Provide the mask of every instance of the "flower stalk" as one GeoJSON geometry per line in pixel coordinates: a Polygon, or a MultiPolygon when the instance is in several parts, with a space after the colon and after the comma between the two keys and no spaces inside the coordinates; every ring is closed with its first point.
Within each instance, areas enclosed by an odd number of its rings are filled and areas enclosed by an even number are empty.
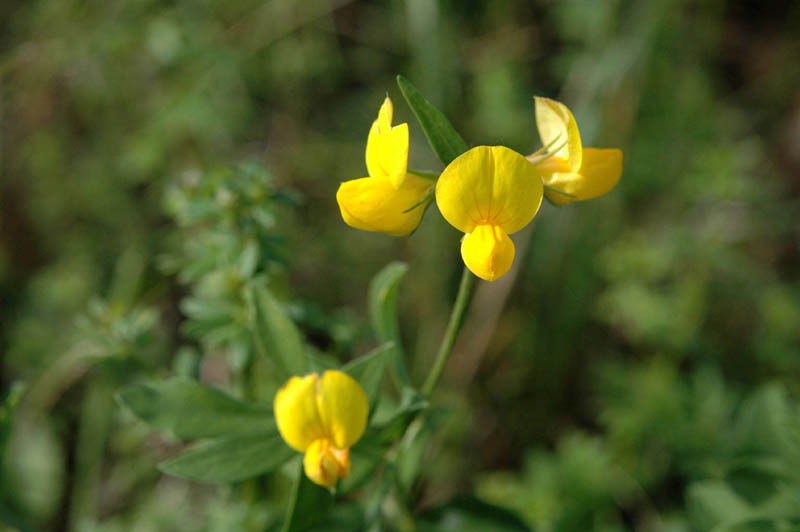
{"type": "Polygon", "coordinates": [[[474,281],[474,276],[465,265],[462,274],[458,291],[444,336],[431,370],[422,387],[421,392],[425,397],[429,397],[435,389],[443,373],[468,307],[474,281]]]}

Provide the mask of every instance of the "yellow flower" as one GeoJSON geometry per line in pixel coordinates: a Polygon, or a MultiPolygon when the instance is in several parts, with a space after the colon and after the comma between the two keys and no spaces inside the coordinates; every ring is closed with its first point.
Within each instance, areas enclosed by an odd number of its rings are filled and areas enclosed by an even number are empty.
{"type": "Polygon", "coordinates": [[[350,376],[340,371],[329,370],[320,375],[314,373],[301,377],[292,377],[277,393],[274,402],[275,417],[280,434],[286,443],[295,450],[305,453],[304,470],[309,479],[322,486],[332,487],[338,479],[346,477],[350,472],[349,448],[357,442],[364,433],[369,408],[366,396],[360,384],[350,376]]]}
{"type": "Polygon", "coordinates": [[[500,146],[480,146],[470,150],[453,160],[442,173],[436,185],[436,199],[440,212],[449,223],[466,234],[462,241],[461,253],[466,266],[477,276],[491,282],[508,272],[514,258],[514,245],[508,235],[520,230],[531,221],[539,209],[543,195],[542,178],[537,168],[521,155],[508,148],[500,146]]]}
{"type": "Polygon", "coordinates": [[[393,111],[391,100],[387,97],[380,109],[378,117],[373,123],[368,136],[366,151],[366,164],[369,177],[347,181],[341,184],[337,192],[337,199],[343,219],[350,226],[362,230],[380,232],[396,236],[408,235],[418,226],[425,211],[423,205],[411,209],[425,198],[432,186],[432,181],[407,173],[409,138],[407,123],[391,127],[393,111]]]}
{"type": "Polygon", "coordinates": [[[612,189],[620,179],[623,159],[622,152],[616,149],[583,148],[577,124],[571,112],[564,104],[547,98],[535,97],[535,110],[537,127],[544,146],[552,145],[558,148],[552,156],[538,162],[535,155],[530,157],[542,174],[545,184],[553,188],[545,189],[544,193],[551,202],[561,205],[574,201],[588,200],[603,195],[612,189]],[[557,191],[564,192],[569,195],[562,194],[557,191]]]}

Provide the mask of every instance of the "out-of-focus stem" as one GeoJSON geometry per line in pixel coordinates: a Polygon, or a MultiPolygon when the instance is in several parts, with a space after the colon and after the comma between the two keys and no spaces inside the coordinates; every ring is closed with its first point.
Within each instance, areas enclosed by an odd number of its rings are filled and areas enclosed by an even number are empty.
{"type": "Polygon", "coordinates": [[[469,302],[474,279],[473,275],[465,265],[462,275],[457,295],[451,313],[446,331],[435,359],[434,364],[421,389],[423,395],[429,397],[436,387],[446,366],[448,360],[464,317],[469,302]]]}

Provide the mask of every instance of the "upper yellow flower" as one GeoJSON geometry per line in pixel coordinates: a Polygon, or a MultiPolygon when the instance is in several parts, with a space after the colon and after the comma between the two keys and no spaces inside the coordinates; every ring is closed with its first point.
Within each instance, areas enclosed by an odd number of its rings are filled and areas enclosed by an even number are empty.
{"type": "Polygon", "coordinates": [[[619,180],[622,172],[622,151],[614,149],[583,148],[577,124],[571,112],[564,104],[547,98],[535,97],[535,110],[537,127],[542,141],[545,146],[551,145],[559,148],[550,156],[538,162],[536,157],[532,156],[531,160],[536,162],[546,184],[551,188],[544,191],[550,201],[558,205],[562,205],[574,201],[588,200],[604,194],[613,188],[619,180]],[[564,192],[569,195],[562,194],[556,191],[564,192]]]}
{"type": "Polygon", "coordinates": [[[277,393],[274,402],[274,412],[279,432],[288,445],[296,450],[304,453],[304,470],[309,479],[322,486],[332,487],[338,479],[346,477],[350,472],[349,448],[357,442],[364,433],[369,408],[366,396],[360,384],[350,376],[340,371],[329,370],[320,375],[314,373],[301,377],[292,377],[277,393]]]}
{"type": "Polygon", "coordinates": [[[344,221],[353,228],[399,236],[411,233],[419,224],[425,210],[422,206],[409,210],[425,198],[432,185],[432,181],[407,173],[409,138],[407,123],[391,126],[393,111],[391,100],[387,97],[381,107],[377,118],[373,123],[368,136],[366,151],[366,163],[369,177],[352,180],[342,183],[337,192],[337,200],[344,221]]]}
{"type": "Polygon", "coordinates": [[[480,146],[470,150],[456,158],[445,168],[436,185],[436,199],[440,212],[449,223],[466,234],[461,244],[461,253],[466,266],[477,276],[491,282],[507,273],[514,259],[515,247],[508,235],[525,227],[533,218],[539,209],[543,195],[542,178],[537,168],[517,152],[502,146],[480,146]]]}

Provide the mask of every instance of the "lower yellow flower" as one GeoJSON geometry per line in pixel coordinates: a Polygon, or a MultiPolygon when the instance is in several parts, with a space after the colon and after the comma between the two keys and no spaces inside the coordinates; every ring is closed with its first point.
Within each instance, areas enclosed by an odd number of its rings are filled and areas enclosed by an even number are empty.
{"type": "Polygon", "coordinates": [[[304,470],[309,479],[322,486],[332,487],[338,479],[346,477],[350,472],[349,448],[357,442],[364,433],[369,408],[366,396],[360,384],[350,376],[340,371],[329,370],[320,375],[314,373],[301,377],[292,377],[277,393],[274,402],[275,419],[280,433],[287,445],[304,454],[304,470]]]}
{"type": "Polygon", "coordinates": [[[616,149],[583,148],[577,124],[571,112],[564,104],[547,98],[535,97],[536,123],[543,145],[556,147],[555,151],[545,159],[533,155],[529,157],[538,167],[548,188],[544,193],[553,204],[561,205],[574,201],[588,200],[603,195],[612,189],[620,179],[623,159],[622,152],[616,149]]]}
{"type": "Polygon", "coordinates": [[[449,223],[466,234],[461,245],[462,258],[469,269],[477,276],[491,282],[507,273],[513,262],[515,251],[514,245],[508,235],[520,230],[532,220],[540,207],[543,195],[542,177],[536,167],[517,152],[502,146],[480,146],[470,150],[453,160],[442,173],[436,185],[436,199],[440,212],[449,223]]]}

